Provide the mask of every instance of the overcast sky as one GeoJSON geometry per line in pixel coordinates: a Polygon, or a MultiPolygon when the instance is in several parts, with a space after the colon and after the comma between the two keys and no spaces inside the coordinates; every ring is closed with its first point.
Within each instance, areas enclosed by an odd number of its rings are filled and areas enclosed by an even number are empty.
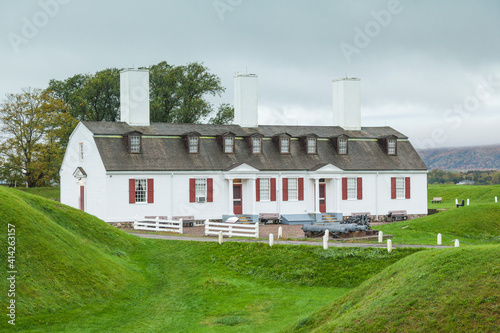
{"type": "Polygon", "coordinates": [[[43,0],[39,1],[0,0],[0,96],[3,100],[6,93],[19,93],[23,87],[46,88],[50,79],[62,80],[79,73],[91,73],[111,67],[122,68],[148,66],[163,61],[177,66],[196,61],[201,62],[220,78],[227,90],[221,97],[210,99],[214,104],[233,103],[233,74],[238,71],[257,74],[259,78],[259,124],[327,125],[332,108],[332,79],[348,76],[361,78],[362,110],[362,126],[390,126],[407,135],[416,148],[500,144],[500,0],[457,1],[415,0],[386,1],[294,0],[180,0],[146,1],[43,0]]]}

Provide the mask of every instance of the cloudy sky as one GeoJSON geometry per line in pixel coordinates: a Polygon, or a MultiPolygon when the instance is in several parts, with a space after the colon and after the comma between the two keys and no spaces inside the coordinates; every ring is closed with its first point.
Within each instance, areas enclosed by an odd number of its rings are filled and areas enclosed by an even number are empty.
{"type": "Polygon", "coordinates": [[[122,68],[148,66],[163,61],[177,66],[196,61],[201,62],[220,78],[227,91],[219,98],[211,98],[213,104],[233,103],[233,74],[238,71],[258,74],[259,78],[259,120],[260,124],[329,125],[325,120],[332,111],[332,79],[348,76],[362,78],[362,126],[391,126],[410,137],[411,142],[418,148],[500,144],[500,2],[496,0],[467,1],[463,0],[386,0],[382,1],[370,0],[175,0],[151,1],[111,0],[107,1],[83,0],[0,0],[0,99],[8,93],[19,93],[23,87],[45,88],[51,78],[62,80],[79,73],[92,73],[110,67],[122,68]]]}

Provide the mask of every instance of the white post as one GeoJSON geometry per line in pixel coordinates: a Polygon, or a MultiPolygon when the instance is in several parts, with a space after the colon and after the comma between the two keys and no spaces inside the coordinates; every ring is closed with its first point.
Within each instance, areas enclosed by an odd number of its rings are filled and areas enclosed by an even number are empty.
{"type": "Polygon", "coordinates": [[[454,245],[455,247],[459,247],[459,241],[460,240],[456,239],[454,245]]]}
{"type": "Polygon", "coordinates": [[[135,215],[134,222],[134,229],[136,227],[138,223],[137,219],[137,215],[135,215]]]}
{"type": "Polygon", "coordinates": [[[383,232],[381,231],[379,231],[378,236],[378,242],[381,243],[383,242],[383,232]]]}
{"type": "Polygon", "coordinates": [[[388,239],[387,242],[387,249],[390,254],[392,251],[392,243],[391,239],[388,239]]]}
{"type": "Polygon", "coordinates": [[[329,237],[329,231],[327,228],[325,231],[325,235],[328,240],[329,237]]]}
{"type": "Polygon", "coordinates": [[[467,206],[469,206],[469,197],[467,200],[467,206]]]}
{"type": "MultiPolygon", "coordinates": [[[[326,231],[324,235],[323,238],[323,246],[324,250],[327,250],[328,248],[328,234],[326,231]]],[[[329,230],[325,230],[327,231],[329,230]]]]}
{"type": "Polygon", "coordinates": [[[319,201],[319,179],[317,178],[315,178],[315,212],[316,214],[320,214],[319,201]]]}
{"type": "Polygon", "coordinates": [[[278,239],[283,238],[282,232],[282,228],[281,225],[278,229],[278,239]]]}
{"type": "Polygon", "coordinates": [[[158,216],[155,218],[156,222],[155,220],[155,225],[156,231],[159,231],[160,230],[159,226],[160,228],[159,222],[159,218],[158,216]]]}
{"type": "Polygon", "coordinates": [[[183,234],[183,220],[181,217],[179,220],[179,233],[182,234],[183,234]]]}
{"type": "Polygon", "coordinates": [[[219,244],[222,244],[223,240],[223,233],[224,232],[220,231],[219,232],[218,240],[219,244]]]}
{"type": "Polygon", "coordinates": [[[497,200],[497,196],[495,196],[495,203],[499,202],[497,200]]]}
{"type": "Polygon", "coordinates": [[[458,205],[458,199],[455,200],[456,205],[458,205]]]}
{"type": "Polygon", "coordinates": [[[208,218],[205,222],[205,236],[208,236],[209,226],[209,222],[208,218]]]}
{"type": "Polygon", "coordinates": [[[269,234],[269,244],[271,248],[274,244],[274,236],[271,232],[271,234],[269,234]]]}
{"type": "Polygon", "coordinates": [[[255,225],[255,238],[259,238],[259,222],[256,222],[255,225]]]}
{"type": "Polygon", "coordinates": [[[232,237],[232,232],[233,232],[232,228],[232,224],[229,224],[228,227],[228,236],[231,237],[232,237]]]}
{"type": "Polygon", "coordinates": [[[439,233],[438,232],[437,239],[437,245],[442,245],[442,235],[439,233]]]}

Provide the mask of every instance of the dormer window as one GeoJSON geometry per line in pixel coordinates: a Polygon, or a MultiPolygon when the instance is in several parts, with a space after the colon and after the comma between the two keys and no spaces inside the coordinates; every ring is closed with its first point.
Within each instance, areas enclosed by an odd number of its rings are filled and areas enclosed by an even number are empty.
{"type": "Polygon", "coordinates": [[[347,138],[338,138],[338,153],[342,155],[347,154],[348,150],[348,142],[347,138]]]}
{"type": "Polygon", "coordinates": [[[396,155],[396,139],[392,138],[391,138],[387,140],[387,151],[388,155],[396,155]]]}
{"type": "Polygon", "coordinates": [[[316,154],[317,152],[317,142],[316,138],[307,138],[307,153],[310,154],[316,154]]]}
{"type": "Polygon", "coordinates": [[[225,137],[224,138],[224,152],[227,153],[234,153],[234,137],[231,137],[227,136],[225,137]]]}
{"type": "Polygon", "coordinates": [[[141,140],[140,136],[131,136],[130,139],[130,152],[133,153],[140,153],[141,149],[141,140]]]}
{"type": "Polygon", "coordinates": [[[258,137],[253,137],[252,140],[252,152],[255,154],[260,154],[262,151],[262,138],[258,137]]]}
{"type": "Polygon", "coordinates": [[[189,153],[199,153],[199,137],[196,136],[192,136],[188,138],[189,142],[189,153]]]}
{"type": "Polygon", "coordinates": [[[286,154],[290,152],[289,142],[289,138],[283,137],[280,140],[280,151],[282,154],[286,154]]]}

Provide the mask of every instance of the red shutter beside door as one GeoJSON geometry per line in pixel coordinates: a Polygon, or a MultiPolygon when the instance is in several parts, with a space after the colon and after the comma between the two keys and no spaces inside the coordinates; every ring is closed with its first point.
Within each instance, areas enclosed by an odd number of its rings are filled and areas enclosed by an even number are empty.
{"type": "Polygon", "coordinates": [[[195,184],[196,180],[192,178],[190,179],[189,180],[189,202],[195,202],[196,200],[195,184]]]}
{"type": "Polygon", "coordinates": [[[207,202],[213,202],[213,178],[207,178],[207,202]]]}
{"type": "Polygon", "coordinates": [[[150,203],[154,203],[154,179],[147,179],[147,202],[150,203]]]}
{"type": "Polygon", "coordinates": [[[271,192],[271,201],[276,201],[276,178],[271,178],[270,182],[271,192]]]}
{"type": "Polygon", "coordinates": [[[347,178],[343,177],[342,180],[342,200],[346,200],[348,199],[347,186],[347,178]]]}
{"type": "Polygon", "coordinates": [[[135,203],[135,179],[129,179],[129,203],[135,203]]]}
{"type": "Polygon", "coordinates": [[[256,201],[259,202],[260,200],[260,178],[258,178],[255,180],[256,194],[256,201]]]}
{"type": "Polygon", "coordinates": [[[396,199],[396,177],[391,177],[391,199],[396,199]]]}
{"type": "Polygon", "coordinates": [[[298,199],[299,201],[303,201],[304,199],[304,178],[298,178],[298,199]]]}
{"type": "Polygon", "coordinates": [[[357,179],[357,198],[358,200],[362,200],[363,198],[362,179],[363,178],[359,177],[357,179]]]}
{"type": "Polygon", "coordinates": [[[410,177],[406,177],[405,180],[405,197],[406,199],[410,199],[411,197],[410,179],[410,177]]]}
{"type": "Polygon", "coordinates": [[[288,178],[283,178],[283,201],[288,201],[288,178]]]}

